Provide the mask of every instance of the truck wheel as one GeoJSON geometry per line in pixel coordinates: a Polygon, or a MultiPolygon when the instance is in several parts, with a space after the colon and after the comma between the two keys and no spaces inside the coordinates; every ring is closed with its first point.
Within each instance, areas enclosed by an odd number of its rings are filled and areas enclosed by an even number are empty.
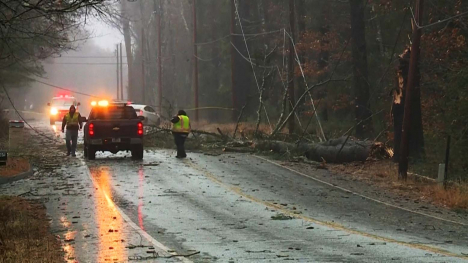
{"type": "Polygon", "coordinates": [[[86,144],[84,144],[84,148],[83,153],[85,158],[89,157],[88,156],[88,149],[86,148],[88,148],[86,144]]]}
{"type": "Polygon", "coordinates": [[[143,148],[143,147],[141,144],[140,146],[136,146],[133,150],[132,148],[131,154],[132,152],[132,159],[135,160],[142,160],[143,158],[144,153],[143,148]]]}
{"type": "Polygon", "coordinates": [[[50,119],[50,125],[55,125],[55,120],[54,119],[50,119]]]}
{"type": "Polygon", "coordinates": [[[87,156],[88,160],[95,160],[96,151],[92,146],[88,146],[87,149],[87,156]]]}

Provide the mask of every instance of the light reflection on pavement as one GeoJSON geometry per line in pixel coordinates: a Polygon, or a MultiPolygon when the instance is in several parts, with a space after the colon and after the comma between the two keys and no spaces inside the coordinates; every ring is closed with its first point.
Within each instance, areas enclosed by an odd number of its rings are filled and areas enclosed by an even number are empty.
{"type": "Polygon", "coordinates": [[[127,260],[127,255],[125,247],[123,243],[126,238],[122,232],[124,223],[117,210],[112,200],[112,195],[110,182],[109,167],[101,167],[101,169],[92,171],[91,174],[98,184],[99,188],[96,192],[95,199],[97,204],[95,213],[99,231],[99,254],[98,256],[99,262],[108,261],[114,262],[116,261],[121,262],[127,260]]]}
{"type": "Polygon", "coordinates": [[[143,222],[143,215],[142,210],[144,203],[144,199],[143,201],[144,195],[144,185],[143,185],[145,181],[144,171],[142,167],[140,167],[138,173],[139,182],[138,193],[139,202],[138,203],[138,220],[139,226],[144,232],[145,230],[143,222]]]}
{"type": "Polygon", "coordinates": [[[65,241],[66,242],[62,243],[62,249],[63,249],[65,253],[64,258],[67,262],[72,263],[77,262],[79,262],[74,259],[76,258],[75,251],[74,247],[70,242],[75,239],[77,232],[78,231],[68,231],[65,235],[64,237],[65,241]]]}

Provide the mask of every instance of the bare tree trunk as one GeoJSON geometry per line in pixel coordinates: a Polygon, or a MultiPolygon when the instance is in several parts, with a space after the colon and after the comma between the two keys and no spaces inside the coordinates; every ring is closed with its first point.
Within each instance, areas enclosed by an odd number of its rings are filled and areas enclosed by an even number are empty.
{"type": "Polygon", "coordinates": [[[195,121],[199,121],[199,109],[198,111],[199,103],[199,83],[198,73],[199,75],[198,66],[198,47],[196,43],[197,43],[197,7],[196,9],[197,1],[193,0],[192,4],[193,10],[193,57],[193,79],[194,97],[195,117],[195,121]]]}
{"type": "Polygon", "coordinates": [[[127,96],[130,100],[134,100],[135,98],[133,94],[134,85],[133,56],[131,43],[131,39],[129,19],[127,15],[127,8],[126,1],[121,1],[121,5],[122,27],[124,35],[125,46],[126,52],[127,61],[128,75],[128,83],[127,96]]]}
{"type": "Polygon", "coordinates": [[[162,105],[163,101],[162,98],[163,94],[162,89],[162,52],[161,29],[162,7],[162,0],[159,0],[157,5],[155,0],[154,1],[155,9],[157,13],[157,21],[156,19],[157,25],[156,24],[157,34],[157,63],[158,81],[157,86],[158,84],[158,111],[161,115],[162,111],[162,105]]]}
{"type": "MultiPolygon", "coordinates": [[[[372,115],[370,108],[370,103],[369,99],[370,95],[369,89],[367,55],[365,32],[365,1],[361,0],[350,0],[351,28],[352,26],[352,51],[353,71],[354,77],[355,109],[356,122],[358,123],[372,115]]],[[[371,135],[372,129],[372,120],[370,119],[367,121],[362,123],[356,127],[356,136],[359,138],[365,138],[371,135]]]]}
{"type": "MultiPolygon", "coordinates": [[[[295,9],[294,0],[289,0],[289,10],[290,34],[292,39],[289,41],[290,45],[288,65],[288,76],[289,98],[289,106],[291,112],[295,103],[295,79],[294,75],[295,61],[294,57],[295,57],[294,47],[295,39],[295,9]]],[[[294,133],[295,129],[295,119],[291,118],[288,125],[290,134],[294,133]]]]}
{"type": "MultiPolygon", "coordinates": [[[[306,31],[306,0],[296,0],[297,19],[298,21],[297,40],[298,42],[302,42],[302,38],[304,34],[306,31]]],[[[306,88],[305,83],[303,82],[301,77],[297,77],[297,82],[298,94],[303,94],[306,88]]],[[[305,63],[305,57],[303,53],[299,55],[300,63],[305,63]]],[[[304,100],[300,102],[302,104],[306,101],[304,100]]]]}

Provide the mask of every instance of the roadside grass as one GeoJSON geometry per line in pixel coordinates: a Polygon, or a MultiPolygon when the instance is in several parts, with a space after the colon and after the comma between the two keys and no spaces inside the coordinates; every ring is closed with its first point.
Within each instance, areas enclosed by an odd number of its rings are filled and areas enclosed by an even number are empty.
{"type": "Polygon", "coordinates": [[[49,222],[46,216],[45,208],[40,204],[36,204],[19,197],[10,197],[0,196],[0,256],[1,262],[10,262],[14,263],[19,262],[64,262],[64,258],[60,243],[49,231],[49,222]]]}
{"type": "Polygon", "coordinates": [[[9,157],[5,166],[0,166],[0,177],[8,177],[15,176],[15,175],[29,171],[30,167],[30,165],[27,159],[23,158],[15,157],[9,157]]]}
{"type": "Polygon", "coordinates": [[[384,189],[395,192],[398,196],[407,197],[417,200],[424,200],[439,206],[445,207],[450,209],[463,211],[468,209],[468,184],[464,183],[460,184],[451,183],[447,190],[432,179],[427,177],[423,177],[413,174],[408,174],[408,180],[405,182],[398,179],[398,165],[390,160],[384,160],[382,161],[370,161],[363,163],[337,164],[327,164],[328,168],[333,172],[340,173],[352,176],[358,180],[370,183],[384,189]]]}
{"type": "Polygon", "coordinates": [[[426,194],[433,197],[434,202],[445,207],[453,208],[453,209],[467,212],[468,206],[468,185],[464,184],[462,185],[450,186],[446,191],[443,186],[436,185],[426,186],[423,190],[426,194]]]}

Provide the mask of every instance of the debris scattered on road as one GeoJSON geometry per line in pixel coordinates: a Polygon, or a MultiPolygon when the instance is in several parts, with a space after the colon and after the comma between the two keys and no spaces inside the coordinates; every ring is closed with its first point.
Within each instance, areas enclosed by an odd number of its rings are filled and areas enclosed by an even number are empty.
{"type": "Polygon", "coordinates": [[[273,216],[271,216],[271,219],[274,220],[292,220],[293,218],[293,217],[285,215],[281,213],[280,213],[278,214],[277,214],[273,216]]]}
{"type": "Polygon", "coordinates": [[[148,164],[143,164],[143,166],[149,167],[154,166],[158,166],[161,164],[159,163],[146,163],[148,164]]]}

